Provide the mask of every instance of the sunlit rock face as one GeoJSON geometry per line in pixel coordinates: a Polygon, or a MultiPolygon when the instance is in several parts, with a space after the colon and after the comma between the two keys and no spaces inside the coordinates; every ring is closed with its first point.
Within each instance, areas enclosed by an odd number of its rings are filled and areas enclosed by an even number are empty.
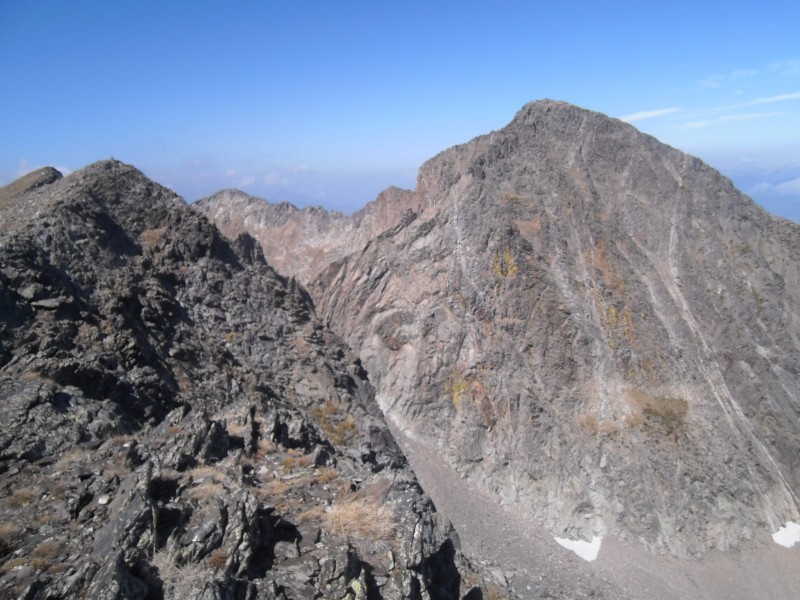
{"type": "MultiPolygon", "coordinates": [[[[546,101],[527,104],[507,127],[440,153],[421,167],[415,192],[399,194],[383,220],[366,228],[357,219],[314,212],[293,213],[290,228],[275,218],[252,221],[249,208],[235,215],[241,228],[279,247],[303,230],[304,251],[272,261],[278,271],[299,277],[308,287],[320,315],[360,355],[385,414],[412,439],[435,449],[463,474],[498,494],[504,502],[523,505],[558,537],[587,540],[612,534],[650,549],[685,555],[736,547],[741,541],[777,530],[781,523],[797,519],[800,484],[800,280],[800,227],[765,213],[709,166],[614,119],[559,102],[546,101]]],[[[287,210],[255,202],[259,212],[287,210]]]]}

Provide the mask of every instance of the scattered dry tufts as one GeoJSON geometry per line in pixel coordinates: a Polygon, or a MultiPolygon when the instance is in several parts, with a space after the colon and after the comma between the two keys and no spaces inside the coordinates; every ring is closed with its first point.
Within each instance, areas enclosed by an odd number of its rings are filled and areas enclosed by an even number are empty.
{"type": "Polygon", "coordinates": [[[325,467],[318,470],[314,475],[312,481],[318,484],[324,484],[329,483],[339,478],[339,476],[335,469],[329,467],[325,467]]]}
{"type": "Polygon", "coordinates": [[[207,559],[208,565],[217,570],[221,570],[225,569],[227,562],[228,556],[224,549],[220,548],[217,548],[210,553],[207,559]]]}
{"type": "Polygon", "coordinates": [[[352,440],[356,430],[356,425],[355,418],[351,415],[342,416],[346,409],[331,401],[326,401],[322,405],[315,407],[310,411],[310,415],[316,420],[323,432],[332,443],[339,446],[346,445],[352,440]]]}
{"type": "Polygon", "coordinates": [[[27,507],[36,499],[37,493],[27,487],[22,489],[16,490],[8,497],[8,503],[13,507],[27,507]]]}
{"type": "Polygon", "coordinates": [[[207,568],[203,564],[196,563],[180,564],[175,554],[166,550],[162,550],[155,553],[152,559],[151,563],[158,571],[164,586],[164,597],[173,600],[193,600],[196,592],[196,583],[202,580],[207,568]]]}
{"type": "Polygon", "coordinates": [[[362,551],[369,553],[381,552],[389,549],[396,530],[394,511],[388,506],[383,506],[372,500],[364,498],[353,498],[335,505],[324,516],[323,527],[332,534],[345,538],[352,545],[362,551]]]}

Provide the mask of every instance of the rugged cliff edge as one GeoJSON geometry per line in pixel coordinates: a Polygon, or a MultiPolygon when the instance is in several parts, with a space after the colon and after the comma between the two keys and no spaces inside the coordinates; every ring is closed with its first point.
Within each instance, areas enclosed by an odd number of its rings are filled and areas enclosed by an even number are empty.
{"type": "MultiPolygon", "coordinates": [[[[350,245],[326,261],[327,246],[309,237],[305,254],[272,263],[280,272],[300,275],[315,300],[318,312],[361,357],[385,414],[415,442],[433,449],[464,476],[533,516],[557,537],[587,540],[611,536],[653,551],[683,557],[736,548],[749,540],[764,540],[786,522],[800,520],[800,226],[769,215],[703,162],[665,145],[622,122],[560,102],[544,101],[526,105],[507,127],[446,151],[422,165],[413,197],[363,243],[357,220],[337,217],[350,245]]],[[[237,212],[243,229],[281,245],[282,228],[237,212]]],[[[196,206],[218,222],[226,209],[209,198],[196,206]]],[[[329,218],[306,211],[307,232],[329,218]]],[[[265,203],[252,203],[260,215],[276,210],[265,203]]]]}
{"type": "Polygon", "coordinates": [[[149,598],[479,598],[490,590],[462,558],[451,528],[425,496],[385,424],[360,361],[315,316],[310,297],[294,280],[277,275],[264,261],[259,245],[245,234],[228,243],[211,224],[172,193],[123,163],[105,160],[63,178],[52,168],[40,171],[0,190],[0,481],[0,596],[4,598],[149,598]]]}

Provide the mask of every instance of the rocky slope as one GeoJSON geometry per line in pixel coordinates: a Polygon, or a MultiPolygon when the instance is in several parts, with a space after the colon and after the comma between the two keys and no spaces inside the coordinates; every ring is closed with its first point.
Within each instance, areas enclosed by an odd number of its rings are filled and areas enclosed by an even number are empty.
{"type": "MultiPolygon", "coordinates": [[[[345,233],[336,245],[308,236],[304,250],[288,259],[266,253],[280,273],[298,275],[307,285],[320,314],[360,355],[385,413],[414,443],[434,450],[466,477],[530,515],[558,537],[588,540],[610,536],[653,551],[684,557],[737,548],[749,540],[764,540],[787,521],[800,520],[800,226],[768,215],[712,168],[616,120],[559,102],[543,101],[525,106],[507,127],[441,153],[420,168],[417,188],[381,226],[362,233],[357,218],[329,217],[316,211],[294,212],[291,232],[335,228],[345,233]]],[[[273,217],[277,208],[249,200],[248,209],[211,198],[197,205],[214,220],[239,223],[229,233],[245,231],[284,247],[284,224],[273,217]]]]}
{"type": "Polygon", "coordinates": [[[422,491],[386,426],[361,363],[314,315],[311,299],[298,284],[275,273],[264,261],[259,245],[245,234],[228,243],[211,224],[172,193],[125,164],[106,160],[63,178],[52,169],[42,170],[0,190],[0,477],[0,598],[79,598],[479,598],[490,591],[460,555],[457,539],[422,491]]]}
{"type": "Polygon", "coordinates": [[[282,272],[291,273],[302,281],[310,281],[328,265],[363,247],[384,231],[415,211],[419,209],[417,196],[410,191],[397,188],[388,188],[364,208],[351,216],[314,207],[299,209],[288,203],[270,204],[237,190],[223,190],[192,205],[210,218],[225,236],[234,238],[246,231],[257,240],[273,265],[280,265],[282,272]]]}

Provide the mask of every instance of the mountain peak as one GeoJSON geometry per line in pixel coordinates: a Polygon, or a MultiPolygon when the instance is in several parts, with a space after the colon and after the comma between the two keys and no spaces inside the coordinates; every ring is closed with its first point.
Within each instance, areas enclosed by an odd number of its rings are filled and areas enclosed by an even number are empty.
{"type": "MultiPolygon", "coordinates": [[[[683,556],[739,546],[751,533],[797,517],[800,476],[792,465],[800,442],[796,370],[776,382],[763,354],[792,365],[800,351],[794,330],[800,304],[796,284],[797,228],[769,216],[714,169],[621,121],[561,101],[543,100],[525,105],[507,126],[439,153],[421,166],[410,212],[396,214],[379,233],[362,238],[359,226],[348,223],[349,254],[339,246],[334,261],[321,243],[283,267],[307,283],[320,313],[360,354],[388,417],[417,444],[439,449],[456,471],[539,518],[556,536],[587,540],[613,534],[651,549],[683,556]],[[733,499],[722,517],[712,499],[730,489],[733,499]],[[685,483],[688,472],[704,481],[695,491],[685,483]],[[677,459],[686,467],[681,475],[669,470],[677,459]],[[759,449],[755,463],[741,442],[759,449]],[[627,481],[644,482],[633,491],[627,481]]],[[[278,241],[282,231],[266,228],[254,233],[278,241]]]]}

